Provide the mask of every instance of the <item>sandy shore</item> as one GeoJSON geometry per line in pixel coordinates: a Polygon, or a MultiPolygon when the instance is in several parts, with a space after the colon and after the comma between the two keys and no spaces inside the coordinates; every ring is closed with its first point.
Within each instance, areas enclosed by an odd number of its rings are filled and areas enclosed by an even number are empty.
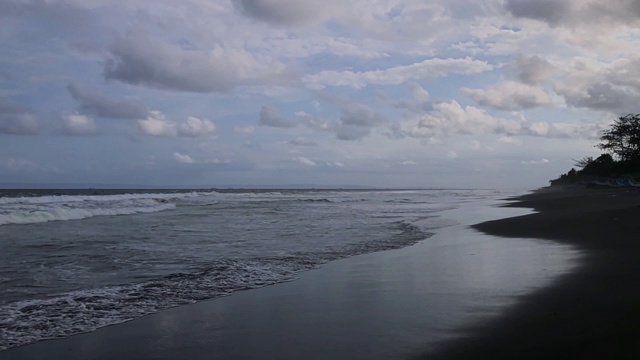
{"type": "Polygon", "coordinates": [[[640,191],[633,189],[575,189],[556,192],[546,191],[521,197],[512,206],[535,208],[539,213],[519,217],[481,223],[474,227],[486,233],[510,238],[529,237],[548,239],[577,246],[585,250],[582,264],[573,272],[562,277],[544,289],[522,298],[518,306],[512,308],[502,316],[490,322],[461,330],[465,337],[444,343],[435,351],[426,353],[418,358],[435,359],[640,359],[640,191]]]}

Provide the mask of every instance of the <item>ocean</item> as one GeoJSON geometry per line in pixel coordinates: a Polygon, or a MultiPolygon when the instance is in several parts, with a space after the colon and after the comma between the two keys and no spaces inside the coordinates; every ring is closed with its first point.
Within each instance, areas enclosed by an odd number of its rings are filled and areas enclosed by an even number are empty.
{"type": "Polygon", "coordinates": [[[173,307],[229,295],[235,292],[295,280],[301,272],[319,267],[331,261],[363,254],[407,247],[428,239],[440,229],[458,224],[459,220],[446,214],[450,211],[470,203],[487,203],[514,194],[490,190],[436,190],[376,191],[280,190],[276,191],[240,190],[111,190],[19,191],[2,191],[0,199],[0,350],[48,339],[64,337],[127,321],[173,307]]]}

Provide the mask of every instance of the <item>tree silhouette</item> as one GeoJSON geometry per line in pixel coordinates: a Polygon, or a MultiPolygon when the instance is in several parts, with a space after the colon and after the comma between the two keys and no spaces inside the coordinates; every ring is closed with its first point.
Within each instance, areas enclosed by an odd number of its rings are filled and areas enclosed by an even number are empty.
{"type": "Polygon", "coordinates": [[[599,148],[616,156],[622,161],[624,161],[640,159],[640,114],[630,114],[616,119],[609,130],[604,131],[600,138],[601,142],[596,146],[599,148]]]}

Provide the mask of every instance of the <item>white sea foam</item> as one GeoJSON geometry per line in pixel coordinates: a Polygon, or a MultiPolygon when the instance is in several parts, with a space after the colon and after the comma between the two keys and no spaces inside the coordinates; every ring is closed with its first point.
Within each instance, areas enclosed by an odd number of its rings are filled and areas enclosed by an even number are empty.
{"type": "Polygon", "coordinates": [[[78,220],[98,216],[104,216],[125,215],[139,213],[144,213],[157,212],[176,208],[176,205],[172,203],[157,203],[152,205],[114,208],[71,208],[63,206],[54,206],[40,207],[36,209],[11,211],[7,214],[0,214],[0,225],[13,224],[27,224],[53,221],[78,220]]]}
{"type": "Polygon", "coordinates": [[[177,201],[213,194],[191,192],[189,193],[156,193],[134,194],[102,195],[63,195],[31,197],[0,198],[0,225],[13,224],[28,224],[54,221],[77,220],[98,216],[109,216],[156,212],[174,209],[177,201]]]}

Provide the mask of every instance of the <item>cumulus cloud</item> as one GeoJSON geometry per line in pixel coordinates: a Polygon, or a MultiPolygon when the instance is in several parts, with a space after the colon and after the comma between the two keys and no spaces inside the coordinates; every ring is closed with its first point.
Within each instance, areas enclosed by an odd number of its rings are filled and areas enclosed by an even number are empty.
{"type": "Polygon", "coordinates": [[[259,121],[259,125],[280,128],[292,128],[297,126],[298,122],[292,119],[287,118],[279,113],[279,112],[276,108],[269,106],[262,106],[260,113],[259,121]]]}
{"type": "Polygon", "coordinates": [[[194,117],[188,117],[186,121],[179,124],[167,119],[165,115],[159,111],[150,111],[146,119],[142,119],[138,120],[138,126],[141,132],[146,135],[160,137],[202,137],[214,135],[216,131],[216,126],[211,120],[201,119],[194,117]]]}
{"type": "Polygon", "coordinates": [[[640,57],[636,56],[630,58],[618,60],[610,64],[604,64],[592,65],[578,62],[564,72],[566,80],[555,84],[555,91],[564,98],[568,106],[580,108],[587,108],[595,110],[606,111],[619,115],[638,112],[637,100],[640,96],[640,57]]]}
{"type": "Polygon", "coordinates": [[[125,119],[138,119],[146,117],[148,110],[145,105],[136,101],[124,98],[107,96],[96,91],[79,85],[75,83],[71,83],[66,87],[71,96],[80,103],[79,110],[80,112],[94,115],[99,117],[125,119]]]}
{"type": "Polygon", "coordinates": [[[581,138],[596,139],[605,126],[599,123],[554,123],[538,121],[532,121],[525,119],[511,119],[494,117],[485,110],[472,106],[463,106],[453,99],[434,104],[434,109],[422,115],[416,120],[409,120],[394,124],[389,135],[392,138],[403,138],[407,137],[431,139],[441,134],[455,134],[462,135],[488,133],[500,135],[503,142],[512,142],[513,136],[525,136],[555,138],[581,138]]]}
{"type": "Polygon", "coordinates": [[[175,160],[180,163],[191,164],[195,163],[195,161],[191,156],[184,154],[182,154],[178,152],[174,152],[173,155],[174,160],[175,160]]]}
{"type": "Polygon", "coordinates": [[[96,125],[93,119],[81,114],[76,113],[74,114],[66,115],[62,117],[61,121],[62,133],[69,136],[82,136],[95,135],[97,131],[96,125]]]}
{"type": "Polygon", "coordinates": [[[178,126],[177,131],[177,136],[192,137],[200,137],[209,136],[215,133],[216,129],[215,125],[212,121],[205,119],[201,119],[194,117],[188,117],[186,121],[178,126]]]}
{"type": "Polygon", "coordinates": [[[25,135],[36,135],[40,130],[40,125],[35,115],[31,113],[26,109],[17,104],[11,102],[0,100],[0,134],[25,135]]]}
{"type": "Polygon", "coordinates": [[[373,109],[366,105],[357,103],[352,103],[341,106],[341,114],[336,131],[337,138],[341,140],[357,140],[369,135],[374,127],[387,123],[388,119],[382,114],[373,110],[373,109]]]}
{"type": "Polygon", "coordinates": [[[452,58],[433,58],[409,65],[389,68],[381,70],[357,72],[351,71],[323,71],[319,73],[307,76],[304,79],[308,86],[315,89],[321,89],[327,86],[349,86],[355,88],[362,88],[368,85],[397,85],[412,80],[417,80],[428,79],[438,77],[444,77],[454,74],[475,74],[492,70],[494,66],[485,61],[475,60],[468,57],[460,59],[452,58]]]}
{"type": "Polygon", "coordinates": [[[115,42],[110,51],[110,57],[106,63],[104,71],[105,79],[116,80],[131,84],[163,89],[204,93],[213,92],[228,92],[240,85],[255,85],[268,82],[272,86],[290,81],[290,75],[283,64],[265,59],[257,60],[251,52],[241,48],[229,48],[218,45],[205,49],[186,49],[177,44],[162,42],[152,38],[142,31],[131,30],[115,42]]]}
{"type": "Polygon", "coordinates": [[[145,119],[138,120],[138,125],[140,130],[143,134],[151,136],[164,137],[172,137],[177,135],[177,125],[167,120],[165,116],[162,112],[158,111],[150,111],[149,116],[145,119]]]}
{"type": "Polygon", "coordinates": [[[551,104],[551,98],[542,88],[509,81],[505,81],[486,89],[474,89],[464,88],[460,90],[462,94],[476,101],[478,104],[500,110],[511,110],[528,109],[551,104]]]}

